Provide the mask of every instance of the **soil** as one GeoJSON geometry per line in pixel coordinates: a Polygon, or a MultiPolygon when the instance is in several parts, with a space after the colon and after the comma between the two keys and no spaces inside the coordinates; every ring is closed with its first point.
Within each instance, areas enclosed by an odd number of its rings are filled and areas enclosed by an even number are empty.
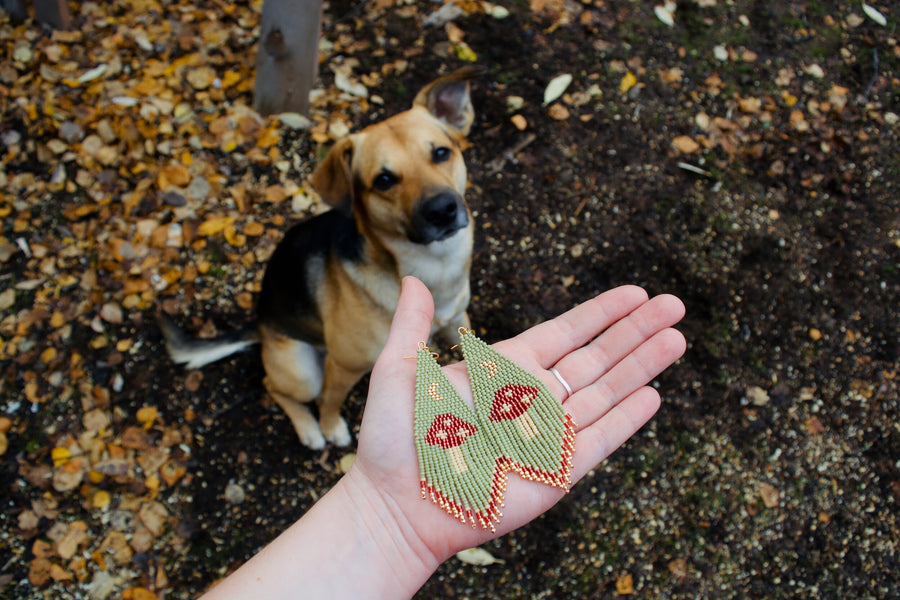
{"type": "MultiPolygon", "coordinates": [[[[900,587],[900,401],[897,376],[900,365],[900,140],[900,61],[895,12],[883,28],[854,5],[836,2],[680,2],[671,28],[655,17],[649,3],[599,0],[535,12],[524,2],[510,2],[506,19],[477,12],[454,21],[487,73],[472,89],[477,118],[466,154],[471,184],[468,198],[477,227],[472,273],[471,322],[488,341],[506,338],[617,284],[639,284],[652,294],[674,293],[688,306],[681,328],[690,343],[685,357],[655,381],[664,401],[650,425],[591,473],[555,508],[528,526],[484,546],[503,563],[478,568],[451,558],[425,585],[416,598],[604,598],[628,595],[675,598],[883,598],[900,587]],[[550,79],[566,72],[574,77],[566,96],[545,106],[541,100],[550,79]],[[698,143],[692,151],[674,141],[683,135],[698,143]],[[523,115],[529,126],[521,132],[509,118],[523,115]],[[520,110],[510,110],[509,96],[526,99],[520,110]]],[[[159,598],[190,598],[248,558],[306,511],[340,477],[339,460],[353,448],[312,452],[300,446],[284,414],[263,397],[259,356],[249,351],[203,369],[202,380],[168,363],[148,305],[108,329],[111,339],[131,338],[133,350],[112,358],[111,348],[92,348],[91,313],[77,322],[69,345],[80,351],[88,381],[111,389],[119,376],[125,383],[113,396],[114,426],[123,426],[141,405],[157,406],[163,420],[188,432],[174,451],[190,475],[160,493],[174,530],[127,566],[143,587],[154,588],[155,572],[163,568],[169,584],[155,588],[159,598]],[[247,498],[238,504],[224,500],[229,483],[241,487],[247,498]]],[[[385,51],[356,53],[357,73],[380,72],[383,65],[407,59],[409,68],[372,86],[385,103],[344,109],[355,129],[403,109],[433,75],[461,64],[444,28],[421,29],[422,6],[370,11],[360,3],[330,2],[325,37],[333,41],[347,31],[385,51]]],[[[10,492],[3,504],[5,596],[43,598],[28,581],[33,541],[20,533],[16,518],[44,493],[23,480],[21,465],[46,462],[61,433],[77,429],[82,413],[51,403],[33,413],[17,408],[28,364],[22,357],[5,359],[2,405],[13,423],[0,481],[10,492]]],[[[213,260],[213,275],[159,294],[166,306],[223,330],[236,328],[252,317],[233,300],[262,270],[213,240],[202,253],[185,252],[176,261],[213,260]]],[[[323,149],[304,132],[285,132],[279,146],[292,160],[289,175],[298,182],[306,178],[323,149]]],[[[55,494],[62,510],[84,519],[100,540],[110,519],[85,510],[81,498],[55,494]]],[[[246,175],[278,181],[275,167],[237,160],[225,170],[227,186],[246,175]]],[[[3,286],[26,280],[27,258],[18,254],[4,264],[3,286]]],[[[366,391],[363,380],[345,405],[344,414],[356,432],[366,391]]],[[[60,597],[87,597],[84,585],[51,584],[60,597]]],[[[25,128],[10,104],[4,106],[2,129],[25,128]]],[[[259,205],[260,220],[281,212],[294,219],[285,206],[259,205]]],[[[323,62],[322,87],[334,83],[326,64],[341,60],[336,50],[323,62]]],[[[86,294],[77,286],[60,290],[77,304],[86,294]]],[[[47,209],[61,211],[68,200],[57,195],[47,209]]],[[[11,160],[7,174],[27,168],[11,160]]]]}

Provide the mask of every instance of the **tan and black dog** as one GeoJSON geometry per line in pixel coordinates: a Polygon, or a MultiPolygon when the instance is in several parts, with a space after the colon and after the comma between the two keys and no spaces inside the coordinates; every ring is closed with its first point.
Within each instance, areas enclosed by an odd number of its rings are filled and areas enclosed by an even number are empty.
{"type": "Polygon", "coordinates": [[[332,208],[289,229],[268,262],[257,306],[257,330],[202,340],[186,335],[163,313],[159,321],[172,359],[195,369],[260,341],[267,390],[288,415],[303,445],[320,450],[328,441],[341,446],[351,443],[350,431],[340,413],[341,404],[355,383],[371,369],[385,342],[403,277],[411,274],[425,283],[436,301],[433,330],[450,339],[459,326],[468,326],[467,307],[470,297],[469,275],[474,229],[464,197],[467,176],[461,148],[474,118],[468,81],[482,72],[479,68],[463,68],[429,84],[417,94],[412,108],[338,141],[312,175],[312,185],[332,208]],[[305,404],[318,400],[319,423],[305,404]]]}

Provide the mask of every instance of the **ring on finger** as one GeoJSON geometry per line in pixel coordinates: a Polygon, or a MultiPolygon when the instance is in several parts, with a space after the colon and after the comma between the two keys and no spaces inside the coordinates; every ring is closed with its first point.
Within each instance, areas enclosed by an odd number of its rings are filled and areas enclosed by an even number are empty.
{"type": "Polygon", "coordinates": [[[551,367],[550,371],[562,385],[565,389],[567,393],[566,399],[573,394],[572,388],[555,367],[551,367]]]}

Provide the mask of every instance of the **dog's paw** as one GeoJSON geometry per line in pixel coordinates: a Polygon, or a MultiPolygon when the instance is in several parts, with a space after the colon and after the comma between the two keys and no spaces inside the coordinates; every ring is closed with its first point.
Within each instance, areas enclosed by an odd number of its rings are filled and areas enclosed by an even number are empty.
{"type": "Polygon", "coordinates": [[[322,431],[326,439],[337,446],[343,447],[351,444],[352,438],[347,425],[343,418],[339,417],[332,423],[322,423],[322,431]]]}
{"type": "Polygon", "coordinates": [[[299,440],[303,445],[312,450],[322,450],[326,445],[326,440],[319,428],[317,423],[314,427],[310,427],[306,426],[302,427],[295,427],[299,440]]]}

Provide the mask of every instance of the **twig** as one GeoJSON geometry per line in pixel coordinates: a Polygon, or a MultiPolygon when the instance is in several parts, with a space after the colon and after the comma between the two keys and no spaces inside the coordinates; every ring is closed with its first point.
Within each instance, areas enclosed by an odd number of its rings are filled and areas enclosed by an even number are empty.
{"type": "Polygon", "coordinates": [[[680,168],[700,175],[707,176],[707,177],[711,176],[710,172],[688,163],[682,162],[678,162],[677,165],[680,168]]]}
{"type": "Polygon", "coordinates": [[[872,77],[870,80],[862,97],[862,103],[866,103],[868,101],[868,97],[872,90],[879,76],[879,67],[880,59],[877,46],[873,50],[873,62],[874,72],[872,77]]]}
{"type": "Polygon", "coordinates": [[[536,139],[536,134],[529,133],[512,147],[502,152],[501,155],[489,162],[487,165],[489,172],[492,175],[500,171],[508,161],[515,161],[515,156],[536,139]]]}

